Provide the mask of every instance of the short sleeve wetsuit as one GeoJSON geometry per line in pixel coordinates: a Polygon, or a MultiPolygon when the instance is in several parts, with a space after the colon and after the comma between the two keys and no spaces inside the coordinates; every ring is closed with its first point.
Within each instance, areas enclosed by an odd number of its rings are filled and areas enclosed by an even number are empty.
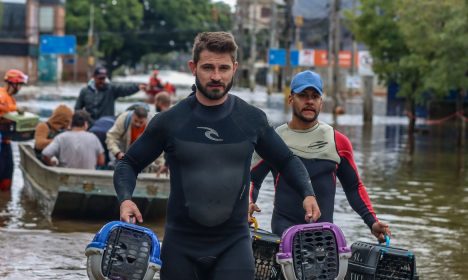
{"type": "MultiPolygon", "coordinates": [[[[277,128],[277,132],[294,154],[300,158],[306,168],[315,191],[318,204],[321,211],[321,216],[317,222],[333,222],[334,205],[336,190],[336,176],[340,180],[347,198],[351,206],[362,218],[370,229],[377,220],[365,187],[360,178],[353,157],[353,148],[348,138],[325,123],[320,123],[307,130],[292,130],[285,124],[277,128]]],[[[264,179],[271,169],[274,179],[276,192],[271,225],[273,233],[280,235],[290,226],[303,223],[302,218],[303,214],[296,204],[300,202],[300,195],[283,179],[284,173],[277,170],[259,157],[255,156],[252,164],[251,179],[250,199],[255,202],[264,179]]]]}
{"type": "Polygon", "coordinates": [[[247,220],[251,157],[254,150],[278,169],[289,175],[286,179],[303,198],[314,194],[307,172],[298,158],[294,156],[267,121],[266,115],[259,109],[248,104],[236,96],[230,95],[222,105],[214,106],[205,106],[198,102],[194,93],[167,111],[157,115],[151,120],[142,136],[131,146],[123,159],[117,164],[114,176],[114,184],[120,202],[130,199],[134,188],[137,174],[164,151],[170,168],[171,193],[168,201],[165,234],[162,250],[163,267],[161,273],[161,280],[210,279],[254,279],[254,263],[247,220]]]}

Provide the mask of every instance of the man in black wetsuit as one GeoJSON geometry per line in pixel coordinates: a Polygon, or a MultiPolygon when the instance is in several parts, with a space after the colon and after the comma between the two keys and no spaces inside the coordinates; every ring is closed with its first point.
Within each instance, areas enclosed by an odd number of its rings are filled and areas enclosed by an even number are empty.
{"type": "Polygon", "coordinates": [[[304,199],[299,203],[304,208],[303,215],[305,222],[319,219],[320,213],[307,172],[300,160],[290,151],[281,139],[269,125],[265,113],[229,93],[237,67],[236,56],[237,46],[231,34],[223,32],[207,32],[198,34],[194,41],[193,58],[188,64],[196,80],[196,91],[167,111],[157,114],[150,122],[142,136],[134,143],[116,167],[114,175],[114,183],[120,204],[121,220],[128,222],[133,215],[141,224],[143,216],[131,199],[137,175],[141,170],[153,161],[164,151],[170,169],[171,191],[168,203],[164,240],[162,250],[161,280],[241,280],[253,280],[255,268],[247,219],[248,215],[248,200],[250,165],[254,150],[284,174],[287,181],[304,199]]]}
{"type": "MultiPolygon", "coordinates": [[[[316,194],[318,203],[322,214],[318,222],[333,222],[334,204],[336,188],[336,176],[340,180],[347,198],[351,206],[362,218],[371,231],[383,243],[385,234],[391,234],[388,225],[378,220],[372,206],[364,185],[361,181],[353,157],[352,145],[346,136],[327,124],[317,121],[323,103],[322,98],[322,80],[317,73],[310,71],[304,71],[296,75],[291,82],[291,93],[288,100],[292,107],[292,120],[275,129],[294,154],[302,160],[308,172],[316,194]]],[[[301,194],[289,186],[289,182],[285,178],[285,173],[278,170],[256,155],[252,163],[249,214],[260,210],[255,203],[262,183],[267,174],[272,171],[274,177],[276,194],[271,224],[272,230],[275,234],[280,235],[290,226],[303,223],[300,208],[296,206],[301,200],[301,194]]]]}

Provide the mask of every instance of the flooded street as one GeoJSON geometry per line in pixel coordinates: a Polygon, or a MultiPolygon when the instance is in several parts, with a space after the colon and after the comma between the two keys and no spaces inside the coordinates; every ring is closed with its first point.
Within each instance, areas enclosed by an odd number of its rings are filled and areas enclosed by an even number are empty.
{"type": "MultiPolygon", "coordinates": [[[[393,235],[392,246],[410,249],[415,253],[420,279],[468,279],[468,177],[466,152],[457,151],[455,132],[446,127],[424,127],[416,136],[414,157],[408,155],[408,142],[406,130],[406,118],[375,117],[373,126],[363,126],[360,115],[343,115],[338,118],[337,128],[349,137],[354,147],[356,163],[379,218],[390,224],[393,235]],[[460,172],[462,166],[466,170],[460,172]]],[[[11,192],[0,192],[0,279],[87,279],[84,249],[96,232],[106,221],[51,220],[43,215],[34,201],[30,201],[23,193],[23,180],[19,164],[18,146],[14,144],[15,165],[14,185],[11,192]]],[[[349,246],[357,240],[375,242],[362,220],[349,206],[342,188],[338,185],[335,206],[335,223],[342,228],[349,246]]],[[[274,193],[273,180],[269,175],[260,194],[259,205],[263,211],[257,215],[262,228],[268,229],[274,193]]],[[[262,96],[248,101],[263,106],[274,126],[283,123],[286,119],[279,102],[280,98],[272,100],[262,96]]],[[[143,225],[152,228],[161,238],[163,230],[162,223],[156,224],[146,221],[143,225]]],[[[320,120],[332,124],[331,114],[321,113],[320,120]]],[[[57,102],[44,102],[40,106],[49,107],[57,102]]],[[[246,100],[252,96],[240,95],[246,100]]],[[[377,103],[376,108],[384,105],[377,103]]],[[[70,106],[74,103],[67,101],[70,106]]]]}

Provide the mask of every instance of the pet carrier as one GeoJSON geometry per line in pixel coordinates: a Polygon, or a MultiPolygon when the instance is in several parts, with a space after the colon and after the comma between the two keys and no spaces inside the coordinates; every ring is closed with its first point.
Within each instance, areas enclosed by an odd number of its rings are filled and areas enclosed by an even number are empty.
{"type": "Polygon", "coordinates": [[[93,280],[116,279],[139,280],[146,280],[153,279],[154,275],[161,268],[160,251],[160,244],[155,234],[147,228],[127,223],[114,221],[104,225],[100,231],[95,236],[93,240],[87,247],[85,253],[88,258],[87,263],[87,269],[88,277],[93,280]]]}
{"type": "Polygon", "coordinates": [[[298,225],[290,227],[283,233],[279,251],[277,255],[277,262],[281,265],[284,276],[287,280],[336,279],[344,279],[346,272],[348,263],[348,259],[351,255],[351,250],[346,245],[346,241],[342,232],[339,227],[331,223],[317,223],[298,225]]]}
{"type": "Polygon", "coordinates": [[[36,125],[39,121],[39,117],[37,115],[27,112],[20,114],[17,112],[11,112],[3,115],[0,121],[0,132],[4,137],[8,137],[15,141],[25,141],[30,140],[34,138],[34,133],[36,125]]]}
{"type": "Polygon", "coordinates": [[[410,251],[389,246],[389,239],[387,239],[387,244],[383,245],[373,244],[365,242],[356,242],[351,245],[352,255],[349,261],[348,271],[345,279],[350,280],[358,279],[361,280],[372,280],[376,279],[383,280],[385,279],[392,280],[396,279],[401,280],[406,280],[419,279],[416,270],[416,263],[414,254],[410,251]]]}
{"type": "Polygon", "coordinates": [[[274,234],[264,230],[258,228],[257,220],[253,219],[254,227],[255,228],[251,228],[252,242],[253,251],[255,262],[255,280],[278,280],[282,279],[281,269],[280,265],[276,261],[276,255],[279,249],[280,237],[274,234]]]}

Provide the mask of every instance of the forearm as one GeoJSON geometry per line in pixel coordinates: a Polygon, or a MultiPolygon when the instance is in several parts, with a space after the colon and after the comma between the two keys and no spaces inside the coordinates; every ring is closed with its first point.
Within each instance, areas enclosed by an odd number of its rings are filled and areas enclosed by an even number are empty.
{"type": "Polygon", "coordinates": [[[378,221],[366,189],[364,185],[360,179],[358,173],[353,166],[348,159],[343,157],[340,164],[338,168],[337,176],[342,184],[344,191],[351,207],[361,216],[363,220],[370,229],[373,223],[378,221]]]}
{"type": "Polygon", "coordinates": [[[113,84],[112,86],[113,88],[111,89],[115,92],[115,96],[118,97],[123,97],[131,95],[138,92],[139,91],[139,87],[138,84],[131,83],[133,84],[113,84]]]}
{"type": "Polygon", "coordinates": [[[128,157],[124,157],[122,160],[118,161],[114,171],[114,175],[113,179],[115,190],[120,204],[125,200],[129,199],[131,200],[134,189],[136,185],[136,181],[138,173],[134,169],[128,157]]]}

